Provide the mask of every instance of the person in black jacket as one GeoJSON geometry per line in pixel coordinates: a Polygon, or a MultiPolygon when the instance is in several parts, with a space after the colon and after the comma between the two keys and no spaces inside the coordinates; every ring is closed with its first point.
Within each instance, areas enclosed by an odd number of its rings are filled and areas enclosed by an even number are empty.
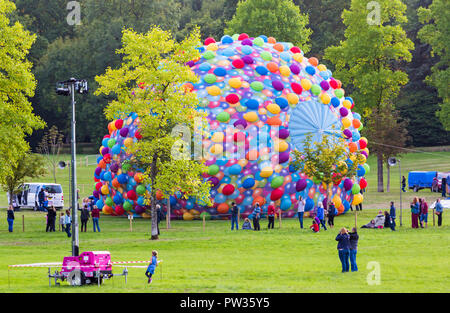
{"type": "Polygon", "coordinates": [[[338,248],[339,258],[340,259],[342,266],[342,272],[344,273],[349,271],[349,260],[350,238],[350,234],[349,236],[348,231],[346,228],[342,228],[336,238],[336,241],[338,241],[337,250],[338,248]]]}
{"type": "Polygon", "coordinates": [[[54,232],[55,230],[56,211],[56,210],[52,205],[52,207],[47,209],[48,210],[47,217],[47,223],[46,232],[54,232]]]}
{"type": "Polygon", "coordinates": [[[12,205],[11,204],[8,208],[7,212],[7,216],[8,228],[9,232],[13,232],[14,214],[14,210],[12,205]]]}
{"type": "Polygon", "coordinates": [[[81,210],[81,214],[80,218],[81,222],[81,231],[82,233],[84,228],[84,232],[87,232],[87,223],[90,217],[89,210],[87,205],[83,205],[82,209],[81,210]]]}
{"type": "Polygon", "coordinates": [[[331,229],[332,228],[334,227],[334,218],[336,214],[336,209],[334,204],[331,200],[329,203],[328,201],[328,223],[331,229]]]}
{"type": "Polygon", "coordinates": [[[44,207],[45,197],[45,193],[44,188],[41,188],[40,192],[38,193],[38,197],[39,209],[40,211],[44,211],[45,213],[44,207]]]}
{"type": "Polygon", "coordinates": [[[157,225],[158,235],[160,235],[160,231],[159,226],[160,221],[165,218],[164,214],[163,213],[160,205],[158,204],[156,205],[157,215],[157,225]]]}
{"type": "Polygon", "coordinates": [[[349,256],[351,267],[351,271],[353,272],[358,271],[358,269],[356,261],[357,248],[358,244],[359,236],[357,233],[357,230],[354,226],[354,228],[352,228],[352,232],[349,233],[350,237],[350,243],[349,256]]]}

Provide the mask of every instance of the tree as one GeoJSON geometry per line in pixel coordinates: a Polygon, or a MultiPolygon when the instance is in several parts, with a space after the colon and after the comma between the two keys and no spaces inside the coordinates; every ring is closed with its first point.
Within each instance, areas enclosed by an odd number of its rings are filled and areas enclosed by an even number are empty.
{"type": "MultiPolygon", "coordinates": [[[[412,41],[408,39],[401,25],[407,21],[404,13],[407,7],[399,0],[386,0],[374,2],[379,6],[373,7],[369,6],[374,3],[367,0],[352,0],[350,10],[344,10],[342,17],[346,26],[345,35],[345,40],[341,42],[340,46],[334,46],[326,49],[325,58],[331,61],[337,67],[333,76],[341,78],[351,91],[351,96],[357,101],[358,105],[364,112],[364,116],[377,121],[376,130],[383,128],[382,118],[374,116],[372,109],[376,108],[376,112],[381,112],[381,108],[389,100],[396,98],[402,86],[408,82],[407,74],[398,69],[399,62],[409,62],[411,58],[410,50],[414,47],[412,41]]],[[[383,156],[382,151],[377,151],[377,158],[378,192],[383,192],[383,156]]],[[[368,133],[369,142],[375,142],[369,137],[374,133],[368,133]]]]}
{"type": "Polygon", "coordinates": [[[57,126],[53,125],[46,134],[45,133],[38,147],[38,152],[44,156],[47,160],[48,167],[53,175],[54,183],[56,183],[56,169],[61,148],[62,148],[64,135],[58,130],[57,126]]]}
{"type": "Polygon", "coordinates": [[[31,71],[32,64],[27,60],[27,54],[35,39],[35,36],[24,30],[22,25],[18,22],[11,26],[8,16],[15,10],[15,4],[7,0],[0,0],[0,119],[0,181],[3,182],[9,174],[10,176],[14,168],[28,150],[29,146],[25,139],[27,135],[31,134],[34,129],[42,128],[44,124],[41,119],[33,113],[33,109],[28,99],[33,96],[36,82],[31,71]]]}
{"type": "Polygon", "coordinates": [[[185,196],[195,196],[211,205],[209,197],[210,184],[201,178],[201,174],[207,170],[203,163],[190,159],[189,141],[180,144],[179,131],[172,135],[174,128],[193,133],[195,120],[204,120],[204,114],[196,110],[198,103],[197,95],[184,86],[184,82],[197,82],[198,78],[185,64],[190,61],[199,58],[200,54],[196,48],[200,45],[200,34],[197,27],[186,39],[178,43],[174,40],[170,32],[164,31],[157,27],[152,27],[146,34],[140,34],[128,29],[123,32],[123,48],[116,52],[124,54],[124,61],[119,69],[108,68],[105,74],[95,78],[99,85],[96,95],[114,93],[118,99],[110,102],[105,111],[108,120],[126,116],[131,112],[137,113],[140,118],[140,132],[143,138],[131,146],[128,152],[135,156],[132,162],[144,170],[145,184],[150,187],[150,194],[146,194],[151,206],[152,225],[151,239],[158,239],[157,229],[156,196],[157,190],[170,195],[180,190],[185,196]],[[177,152],[181,149],[185,157],[179,158],[177,152]]]}
{"type": "Polygon", "coordinates": [[[427,82],[435,87],[438,91],[439,96],[442,100],[441,109],[436,113],[447,131],[450,131],[450,93],[449,89],[450,79],[450,48],[448,43],[450,36],[450,5],[449,1],[443,0],[433,0],[432,4],[427,8],[422,7],[417,10],[421,24],[425,24],[418,34],[419,38],[424,42],[432,46],[431,56],[435,55],[439,57],[439,61],[432,67],[432,74],[426,78],[427,82]]]}
{"type": "Polygon", "coordinates": [[[332,135],[323,134],[321,142],[312,142],[312,135],[307,135],[303,142],[304,146],[303,151],[293,150],[294,160],[293,164],[296,169],[300,170],[314,181],[326,183],[327,189],[327,199],[331,201],[332,189],[333,184],[338,184],[344,176],[351,177],[355,176],[358,166],[364,163],[365,157],[358,153],[349,156],[348,145],[343,138],[332,135]],[[346,160],[350,158],[350,167],[346,160]]]}
{"type": "Polygon", "coordinates": [[[12,166],[12,171],[7,174],[1,181],[0,184],[3,190],[9,194],[9,205],[12,205],[13,195],[21,191],[17,188],[25,182],[25,178],[37,178],[42,176],[46,174],[45,166],[43,157],[37,154],[33,154],[28,152],[12,166]]]}
{"type": "Polygon", "coordinates": [[[404,147],[407,140],[408,140],[407,121],[403,121],[400,119],[399,112],[393,106],[391,101],[380,107],[381,112],[378,112],[378,108],[373,108],[372,115],[376,118],[369,119],[363,131],[366,136],[370,137],[373,141],[371,150],[376,153],[380,152],[383,156],[383,161],[387,167],[387,178],[386,191],[390,192],[390,167],[388,164],[388,159],[399,155],[402,151],[402,147],[404,147]],[[377,118],[381,119],[382,123],[377,122],[377,118]],[[376,128],[382,125],[378,130],[378,128],[376,128]]]}
{"type": "Polygon", "coordinates": [[[229,34],[242,33],[247,33],[249,36],[256,37],[260,35],[265,35],[274,37],[279,41],[290,42],[299,47],[305,52],[308,52],[310,47],[308,43],[312,31],[306,27],[309,20],[307,15],[300,13],[300,9],[290,0],[247,0],[238,2],[235,14],[231,20],[227,22],[227,26],[225,33],[229,34]]]}

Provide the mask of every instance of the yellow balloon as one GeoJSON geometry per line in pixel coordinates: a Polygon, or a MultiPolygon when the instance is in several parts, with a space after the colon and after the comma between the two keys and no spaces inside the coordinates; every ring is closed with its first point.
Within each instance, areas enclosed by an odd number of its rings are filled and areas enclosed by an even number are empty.
{"type": "Polygon", "coordinates": [[[242,83],[242,81],[238,78],[230,78],[228,82],[231,87],[237,89],[241,87],[242,83]]]}
{"type": "Polygon", "coordinates": [[[300,63],[303,61],[303,55],[300,53],[295,53],[293,56],[294,60],[300,63]]]}
{"type": "Polygon", "coordinates": [[[280,66],[279,69],[281,75],[286,77],[290,76],[291,72],[288,66],[284,65],[282,66],[280,66]]]}
{"type": "Polygon", "coordinates": [[[214,51],[218,50],[218,47],[216,43],[210,43],[206,48],[207,50],[214,51]]]}
{"type": "Polygon", "coordinates": [[[249,122],[254,122],[258,120],[258,116],[256,112],[247,112],[249,113],[245,113],[243,117],[245,117],[243,118],[249,122]]]}
{"type": "Polygon", "coordinates": [[[273,169],[269,166],[270,167],[266,167],[261,170],[260,175],[262,177],[266,178],[270,177],[273,173],[273,169]]]}
{"type": "Polygon", "coordinates": [[[321,71],[326,71],[327,69],[325,65],[323,64],[319,64],[317,67],[318,70],[321,71]]]}
{"type": "Polygon", "coordinates": [[[223,152],[223,148],[222,144],[215,144],[210,148],[210,152],[214,154],[222,154],[223,152]]]}
{"type": "Polygon", "coordinates": [[[102,150],[104,147],[104,146],[101,146],[99,150],[100,155],[102,150]]]}
{"type": "Polygon", "coordinates": [[[305,79],[301,79],[300,83],[303,89],[305,90],[309,90],[311,88],[312,84],[310,80],[303,78],[305,79]]]}
{"type": "Polygon", "coordinates": [[[339,208],[340,207],[342,203],[341,198],[337,195],[336,194],[333,198],[333,202],[336,208],[339,208]]]}
{"type": "Polygon", "coordinates": [[[209,94],[213,96],[217,96],[221,94],[221,89],[217,86],[211,86],[206,88],[209,94]]]}
{"type": "Polygon", "coordinates": [[[297,104],[299,100],[299,98],[297,94],[293,93],[290,93],[286,95],[288,102],[291,105],[297,104]]]}
{"type": "Polygon", "coordinates": [[[266,106],[266,108],[269,112],[273,114],[277,114],[280,113],[281,109],[278,105],[274,103],[270,103],[270,104],[266,106]]]}
{"type": "Polygon", "coordinates": [[[362,203],[363,199],[363,195],[359,193],[357,195],[356,193],[353,197],[352,205],[357,205],[361,203],[362,203]]]}
{"type": "Polygon", "coordinates": [[[322,103],[327,104],[329,104],[331,100],[331,97],[326,93],[322,93],[324,94],[321,94],[320,98],[322,102],[322,103]]]}
{"type": "Polygon", "coordinates": [[[187,212],[186,211],[183,215],[183,220],[185,220],[190,221],[194,219],[194,217],[191,213],[187,212]]]}
{"type": "Polygon", "coordinates": [[[350,110],[352,105],[350,101],[348,100],[344,100],[343,102],[343,106],[348,109],[350,110]]]}
{"type": "Polygon", "coordinates": [[[289,147],[288,143],[284,140],[280,139],[281,140],[276,140],[274,143],[274,150],[278,152],[282,152],[286,151],[289,147]]]}
{"type": "Polygon", "coordinates": [[[220,143],[223,142],[224,138],[224,133],[222,132],[215,132],[212,137],[211,140],[212,141],[216,143],[220,143]]]}
{"type": "Polygon", "coordinates": [[[108,194],[109,194],[109,189],[107,185],[103,185],[101,188],[101,193],[105,195],[108,194]]]}
{"type": "Polygon", "coordinates": [[[248,163],[248,160],[246,159],[240,159],[238,162],[238,163],[241,167],[245,167],[248,163]]]}
{"type": "Polygon", "coordinates": [[[127,137],[124,141],[124,145],[127,147],[130,147],[132,145],[133,141],[133,140],[130,136],[128,139],[127,137]]]}
{"type": "Polygon", "coordinates": [[[341,120],[342,124],[344,127],[345,128],[347,128],[351,126],[351,121],[349,119],[345,117],[346,118],[344,118],[341,120]]]}

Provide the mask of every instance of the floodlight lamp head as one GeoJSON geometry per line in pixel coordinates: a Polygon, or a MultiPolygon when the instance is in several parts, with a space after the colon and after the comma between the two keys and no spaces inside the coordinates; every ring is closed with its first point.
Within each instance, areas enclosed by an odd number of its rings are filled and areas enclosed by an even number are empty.
{"type": "Polygon", "coordinates": [[[388,159],[388,165],[391,166],[395,166],[397,162],[397,159],[394,157],[392,157],[388,159]]]}
{"type": "Polygon", "coordinates": [[[58,168],[63,169],[65,168],[67,164],[63,161],[60,161],[58,164],[58,168]]]}

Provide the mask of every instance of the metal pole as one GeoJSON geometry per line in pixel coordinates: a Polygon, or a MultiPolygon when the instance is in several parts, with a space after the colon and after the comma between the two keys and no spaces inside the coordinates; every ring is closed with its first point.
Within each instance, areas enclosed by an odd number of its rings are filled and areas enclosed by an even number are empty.
{"type": "Polygon", "coordinates": [[[402,226],[402,184],[401,167],[400,160],[398,160],[399,168],[400,187],[400,226],[402,226]]]}
{"type": "Polygon", "coordinates": [[[79,238],[78,229],[77,206],[77,187],[76,183],[77,179],[76,174],[76,134],[75,103],[75,79],[71,79],[71,85],[70,83],[72,102],[72,116],[71,143],[71,147],[72,179],[72,256],[79,256],[79,238]]]}

